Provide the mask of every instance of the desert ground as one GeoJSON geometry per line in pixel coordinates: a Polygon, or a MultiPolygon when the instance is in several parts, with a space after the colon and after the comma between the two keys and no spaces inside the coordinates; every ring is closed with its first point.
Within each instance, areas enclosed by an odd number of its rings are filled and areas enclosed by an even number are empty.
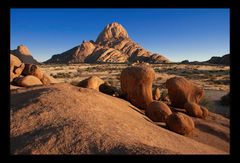
{"type": "MultiPolygon", "coordinates": [[[[210,111],[221,114],[226,117],[229,117],[230,111],[229,106],[224,106],[220,104],[221,97],[225,95],[229,92],[230,88],[230,70],[229,66],[219,65],[201,65],[185,64],[169,63],[164,64],[151,64],[151,66],[154,70],[156,74],[155,79],[153,83],[153,88],[159,87],[163,95],[167,91],[165,85],[166,80],[175,76],[182,76],[190,80],[194,83],[199,86],[204,87],[205,91],[205,95],[201,102],[201,105],[207,106],[210,111]]],[[[58,64],[50,64],[48,65],[42,65],[40,66],[43,71],[55,78],[58,82],[69,83],[75,85],[80,81],[89,77],[95,75],[99,77],[105,81],[110,83],[111,85],[120,89],[120,74],[123,69],[130,65],[124,64],[64,64],[66,65],[58,64]]]]}
{"type": "MultiPolygon", "coordinates": [[[[221,97],[229,93],[230,79],[229,70],[229,66],[209,65],[198,65],[170,63],[166,64],[149,64],[155,70],[155,79],[153,82],[153,88],[159,88],[161,93],[161,98],[165,98],[168,93],[165,85],[166,80],[175,76],[182,76],[191,81],[195,84],[204,88],[205,92],[204,96],[200,102],[200,105],[204,106],[210,111],[206,118],[191,117],[195,125],[195,127],[191,133],[187,135],[181,135],[171,131],[167,127],[165,123],[159,122],[154,122],[145,115],[145,111],[138,108],[126,100],[108,95],[92,89],[81,88],[76,86],[79,82],[93,75],[97,76],[118,89],[121,89],[120,76],[122,70],[131,65],[125,64],[50,64],[40,65],[41,70],[56,79],[56,84],[25,87],[21,87],[11,86],[11,153],[14,154],[229,154],[230,144],[230,125],[229,121],[230,109],[229,105],[221,105],[221,97]]],[[[172,111],[186,113],[185,109],[170,107],[172,111]]]]}

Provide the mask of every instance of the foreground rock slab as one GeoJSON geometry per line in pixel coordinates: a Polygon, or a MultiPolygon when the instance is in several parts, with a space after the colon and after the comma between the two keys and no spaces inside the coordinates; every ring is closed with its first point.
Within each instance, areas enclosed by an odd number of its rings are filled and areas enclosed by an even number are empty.
{"type": "Polygon", "coordinates": [[[228,152],[216,148],[199,142],[191,138],[180,135],[158,126],[152,122],[135,107],[124,100],[106,95],[93,89],[81,88],[62,83],[57,84],[47,85],[19,89],[11,91],[10,143],[11,154],[227,154],[228,152]]]}

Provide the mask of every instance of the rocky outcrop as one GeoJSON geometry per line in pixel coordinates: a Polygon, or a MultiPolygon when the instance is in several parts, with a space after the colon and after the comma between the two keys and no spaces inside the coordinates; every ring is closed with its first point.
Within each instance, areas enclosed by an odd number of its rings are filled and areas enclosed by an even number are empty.
{"type": "Polygon", "coordinates": [[[25,64],[25,67],[22,73],[23,76],[30,75],[32,75],[36,77],[41,80],[42,83],[46,85],[48,84],[55,83],[56,83],[56,80],[47,74],[42,71],[37,65],[29,64],[25,64]]]}
{"type": "Polygon", "coordinates": [[[152,94],[152,83],[155,78],[155,73],[153,69],[149,66],[143,65],[137,65],[139,66],[134,66],[125,68],[121,73],[120,77],[121,87],[123,94],[125,94],[127,100],[128,100],[134,105],[142,109],[146,109],[149,104],[153,101],[152,94]]]}
{"type": "Polygon", "coordinates": [[[20,45],[16,48],[18,49],[12,50],[11,49],[11,54],[15,55],[17,57],[21,60],[21,62],[30,64],[34,64],[37,65],[41,63],[37,62],[37,60],[35,60],[31,54],[31,53],[28,48],[24,45],[20,45]]]}
{"type": "Polygon", "coordinates": [[[113,39],[116,40],[123,38],[128,38],[128,34],[126,30],[122,25],[115,22],[114,23],[108,24],[104,29],[99,35],[97,39],[96,38],[96,43],[99,44],[104,45],[106,44],[113,39]]]}
{"type": "Polygon", "coordinates": [[[41,84],[47,85],[53,83],[57,83],[57,81],[53,78],[47,74],[42,71],[37,65],[31,64],[25,64],[20,61],[17,57],[11,54],[10,55],[10,84],[14,84],[14,86],[26,87],[36,85],[43,85],[41,84]]]}
{"type": "Polygon", "coordinates": [[[120,24],[115,22],[106,26],[97,38],[95,42],[94,41],[84,42],[79,46],[74,47],[74,48],[60,54],[53,55],[51,59],[48,60],[44,63],[83,63],[81,62],[90,63],[123,63],[141,61],[141,62],[158,63],[166,63],[171,62],[167,58],[159,54],[152,54],[151,52],[147,51],[139,45],[132,40],[129,36],[125,28],[120,24]]]}
{"type": "Polygon", "coordinates": [[[67,51],[60,54],[53,55],[51,59],[45,62],[46,63],[80,63],[84,62],[87,57],[92,54],[95,48],[95,45],[91,42],[84,41],[80,46],[77,46],[67,51]]]}
{"type": "Polygon", "coordinates": [[[206,61],[208,63],[215,64],[230,65],[230,54],[226,54],[226,55],[221,56],[223,57],[212,57],[210,60],[206,61]]]}
{"type": "Polygon", "coordinates": [[[169,63],[170,62],[167,58],[162,55],[158,54],[154,54],[150,55],[148,60],[145,62],[152,63],[169,63]]]}
{"type": "Polygon", "coordinates": [[[116,49],[112,48],[101,47],[97,47],[92,55],[88,56],[85,60],[86,63],[125,63],[129,57],[128,55],[123,53],[116,49]]]}
{"type": "Polygon", "coordinates": [[[204,132],[199,131],[195,133],[196,138],[184,137],[157,125],[153,123],[135,107],[128,102],[118,98],[112,97],[91,89],[81,88],[62,83],[45,86],[39,86],[11,91],[10,118],[10,153],[15,155],[22,154],[117,154],[228,154],[229,145],[220,150],[226,139],[220,139],[212,134],[216,134],[225,133],[226,129],[219,123],[214,125],[217,119],[206,122],[199,119],[196,123],[203,123],[206,125],[196,125],[196,127],[203,127],[202,131],[207,124],[208,130],[215,131],[204,135],[205,143],[201,143],[204,132]],[[208,142],[209,138],[216,138],[209,144],[208,142]],[[222,130],[213,130],[219,128],[222,130]]]}

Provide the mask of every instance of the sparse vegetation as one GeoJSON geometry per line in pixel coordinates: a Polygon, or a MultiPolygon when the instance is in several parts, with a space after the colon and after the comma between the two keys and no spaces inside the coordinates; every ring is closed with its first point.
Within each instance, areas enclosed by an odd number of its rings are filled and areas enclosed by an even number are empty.
{"type": "MultiPolygon", "coordinates": [[[[160,88],[165,88],[164,83],[168,77],[172,77],[176,75],[178,76],[182,76],[190,80],[198,81],[196,82],[200,83],[205,83],[207,87],[211,87],[211,89],[222,90],[220,89],[226,90],[230,82],[229,73],[229,68],[225,66],[207,66],[203,65],[203,66],[188,65],[166,64],[152,64],[153,69],[154,69],[156,74],[156,78],[153,84],[157,85],[160,88]]],[[[68,65],[50,65],[52,66],[45,65],[41,66],[48,72],[52,72],[49,74],[63,82],[65,77],[69,83],[75,80],[79,81],[87,77],[92,75],[96,75],[104,79],[104,78],[108,81],[113,85],[120,86],[120,75],[122,70],[128,66],[127,64],[70,64],[68,65]]]]}
{"type": "Polygon", "coordinates": [[[53,75],[51,75],[55,78],[70,78],[71,76],[71,72],[64,73],[62,72],[58,72],[57,74],[53,75]]]}

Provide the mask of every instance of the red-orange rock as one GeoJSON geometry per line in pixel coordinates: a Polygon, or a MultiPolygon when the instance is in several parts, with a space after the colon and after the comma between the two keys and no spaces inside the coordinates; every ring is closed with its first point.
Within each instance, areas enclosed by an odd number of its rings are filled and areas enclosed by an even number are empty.
{"type": "Polygon", "coordinates": [[[186,109],[187,114],[191,116],[196,117],[202,118],[203,117],[203,113],[201,108],[200,105],[196,104],[198,103],[192,102],[186,102],[184,106],[184,109],[186,109]]]}
{"type": "Polygon", "coordinates": [[[94,89],[99,91],[100,84],[101,85],[106,82],[103,81],[103,80],[96,76],[92,76],[79,82],[78,86],[86,88],[89,88],[94,89]]]}
{"type": "Polygon", "coordinates": [[[22,75],[26,76],[27,75],[32,75],[36,77],[41,80],[43,78],[43,74],[44,74],[40,68],[36,65],[32,64],[25,64],[25,67],[22,73],[22,75]]]}
{"type": "Polygon", "coordinates": [[[121,87],[122,91],[126,96],[127,100],[128,100],[134,105],[142,109],[146,109],[149,104],[153,101],[152,94],[152,83],[155,78],[155,73],[153,69],[149,66],[143,65],[140,65],[136,66],[128,67],[121,72],[120,80],[121,82],[121,87]]]}
{"type": "Polygon", "coordinates": [[[152,121],[157,122],[166,122],[167,117],[172,114],[172,112],[170,108],[165,103],[158,101],[154,101],[150,104],[149,104],[145,112],[146,116],[150,118],[152,121]]]}
{"type": "Polygon", "coordinates": [[[161,96],[161,93],[159,88],[155,88],[153,91],[153,100],[158,100],[156,101],[160,100],[161,96]]]}
{"type": "Polygon", "coordinates": [[[188,116],[182,113],[178,112],[179,113],[174,113],[169,116],[168,117],[166,123],[167,127],[172,131],[182,135],[186,135],[190,133],[194,128],[195,126],[193,120],[188,116]]]}
{"type": "Polygon", "coordinates": [[[191,101],[189,102],[194,102],[198,104],[204,94],[204,89],[197,86],[183,77],[175,77],[168,79],[166,82],[166,86],[168,90],[168,93],[171,103],[173,106],[182,108],[186,102],[191,101]]]}
{"type": "Polygon", "coordinates": [[[15,81],[13,82],[19,86],[25,87],[37,85],[42,85],[42,82],[36,77],[32,75],[27,75],[27,76],[15,78],[14,80],[15,81]]]}

